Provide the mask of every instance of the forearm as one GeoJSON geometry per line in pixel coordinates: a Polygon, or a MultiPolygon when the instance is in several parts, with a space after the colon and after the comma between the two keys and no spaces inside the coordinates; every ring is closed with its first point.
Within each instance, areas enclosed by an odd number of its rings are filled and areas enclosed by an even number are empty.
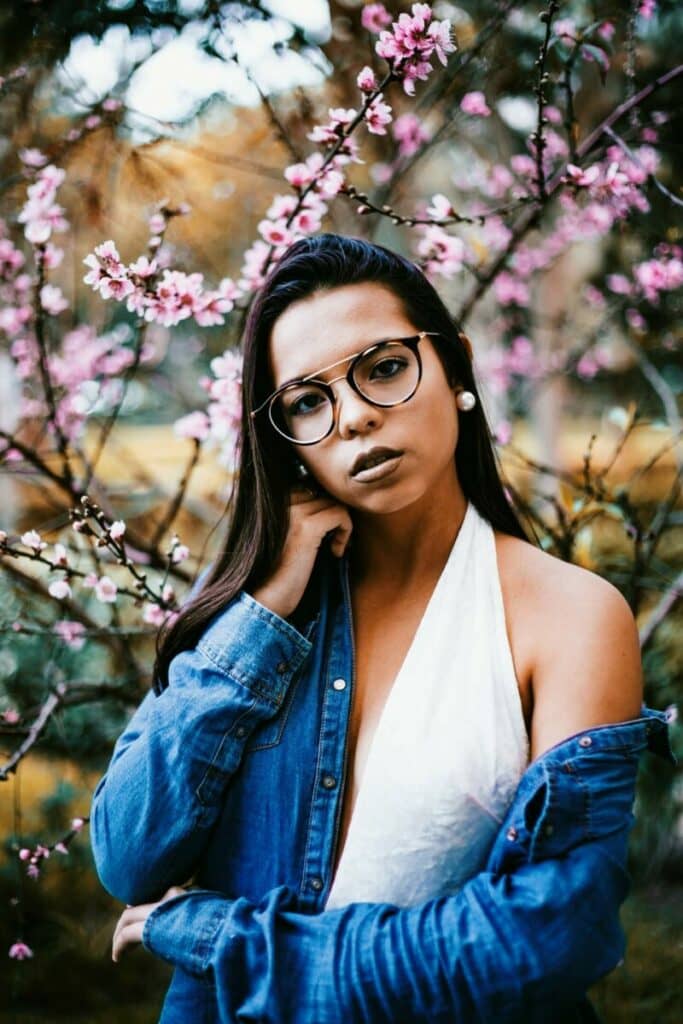
{"type": "Polygon", "coordinates": [[[94,792],[91,815],[92,846],[98,873],[106,888],[125,903],[139,903],[157,898],[172,884],[186,881],[205,845],[211,827],[217,818],[226,786],[239,765],[246,743],[255,727],[278,712],[291,681],[310,650],[310,643],[287,623],[243,594],[207,631],[195,650],[182,652],[171,662],[168,687],[158,696],[148,694],[115,747],[110,766],[94,792]]]}
{"type": "Polygon", "coordinates": [[[408,1020],[413,1024],[488,1022],[499,1024],[542,1024],[581,999],[587,987],[615,966],[623,954],[623,937],[616,912],[628,889],[620,855],[596,843],[577,847],[565,858],[527,865],[511,875],[479,874],[455,894],[403,909],[387,904],[358,904],[312,916],[293,912],[293,895],[282,887],[272,891],[257,905],[243,899],[229,901],[212,892],[196,891],[160,906],[148,919],[142,941],[152,952],[194,973],[212,978],[223,1021],[233,1021],[241,1011],[270,1024],[377,1024],[408,1020]]]}

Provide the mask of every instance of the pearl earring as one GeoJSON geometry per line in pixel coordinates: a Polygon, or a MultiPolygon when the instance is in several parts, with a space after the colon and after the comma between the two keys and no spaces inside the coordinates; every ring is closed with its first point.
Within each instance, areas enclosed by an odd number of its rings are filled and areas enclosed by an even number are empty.
{"type": "Polygon", "coordinates": [[[310,475],[308,470],[302,462],[297,461],[296,465],[295,470],[297,476],[300,480],[305,481],[309,479],[310,475]]]}
{"type": "Polygon", "coordinates": [[[456,404],[459,410],[465,412],[470,411],[476,404],[477,400],[475,395],[471,391],[465,390],[456,395],[456,404]]]}

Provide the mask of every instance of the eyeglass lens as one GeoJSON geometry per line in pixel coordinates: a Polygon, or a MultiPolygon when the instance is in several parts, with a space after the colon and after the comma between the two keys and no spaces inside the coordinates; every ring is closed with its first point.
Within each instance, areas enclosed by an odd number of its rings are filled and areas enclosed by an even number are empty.
{"type": "MultiPolygon", "coordinates": [[[[412,396],[419,382],[420,370],[418,358],[414,350],[402,343],[391,341],[373,349],[355,363],[353,370],[353,381],[361,395],[374,405],[389,406],[399,404],[412,396]]],[[[331,430],[334,422],[334,406],[327,391],[313,381],[287,387],[275,400],[271,409],[271,415],[279,430],[293,441],[308,443],[323,439],[331,430]]]]}

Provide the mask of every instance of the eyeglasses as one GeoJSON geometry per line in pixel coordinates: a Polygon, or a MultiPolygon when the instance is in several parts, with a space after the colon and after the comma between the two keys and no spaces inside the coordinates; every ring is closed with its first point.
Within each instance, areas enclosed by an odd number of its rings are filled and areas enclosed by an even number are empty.
{"type": "Polygon", "coordinates": [[[391,407],[408,401],[415,393],[422,377],[422,363],[418,349],[419,344],[426,336],[436,336],[436,332],[423,331],[416,335],[406,338],[382,340],[357,353],[320,369],[313,374],[286,383],[274,392],[250,414],[252,418],[267,407],[270,421],[278,433],[295,444],[308,445],[317,443],[329,435],[334,427],[336,398],[331,384],[344,378],[357,394],[372,405],[380,407],[391,407]],[[317,375],[349,361],[350,365],[346,372],[328,382],[317,379],[317,375]]]}

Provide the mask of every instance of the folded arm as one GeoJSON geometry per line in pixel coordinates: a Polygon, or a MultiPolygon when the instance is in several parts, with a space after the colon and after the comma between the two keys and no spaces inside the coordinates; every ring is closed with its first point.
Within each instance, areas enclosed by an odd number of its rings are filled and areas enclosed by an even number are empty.
{"type": "Polygon", "coordinates": [[[211,891],[194,891],[162,904],[148,918],[142,935],[146,948],[167,960],[214,983],[220,1021],[255,1020],[269,1024],[381,1024],[410,1019],[411,1024],[447,1024],[471,1022],[543,1024],[580,1000],[588,987],[619,962],[625,948],[617,911],[627,892],[624,833],[609,842],[580,844],[565,856],[522,866],[512,874],[479,873],[457,893],[408,908],[359,903],[313,916],[294,912],[293,894],[284,887],[273,890],[258,904],[242,899],[231,901],[211,891]]]}

